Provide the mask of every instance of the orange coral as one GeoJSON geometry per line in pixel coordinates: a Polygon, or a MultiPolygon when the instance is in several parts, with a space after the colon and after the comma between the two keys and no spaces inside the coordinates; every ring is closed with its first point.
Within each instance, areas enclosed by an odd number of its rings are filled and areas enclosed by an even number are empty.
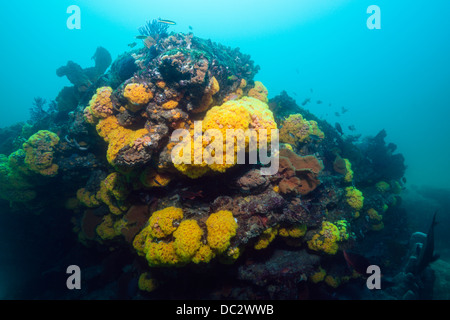
{"type": "Polygon", "coordinates": [[[102,119],[107,117],[113,114],[113,105],[111,100],[112,88],[110,87],[99,87],[96,92],[90,101],[88,106],[85,110],[85,115],[88,122],[93,123],[90,119],[89,114],[93,115],[94,117],[102,119]]]}
{"type": "Polygon", "coordinates": [[[262,101],[266,103],[268,102],[268,91],[266,87],[259,81],[255,81],[255,86],[251,89],[249,90],[248,95],[250,97],[252,97],[262,101]]]}
{"type": "Polygon", "coordinates": [[[132,111],[135,112],[139,110],[153,98],[153,94],[147,87],[142,84],[135,83],[131,83],[126,85],[123,95],[128,101],[127,108],[132,111]]]}
{"type": "Polygon", "coordinates": [[[122,148],[128,145],[133,146],[138,139],[149,133],[146,129],[139,129],[135,131],[130,129],[125,128],[119,125],[117,118],[113,116],[107,118],[102,120],[97,124],[96,128],[99,135],[108,143],[107,158],[108,162],[113,165],[115,159],[122,148]]]}
{"type": "Polygon", "coordinates": [[[163,109],[169,110],[172,109],[176,108],[178,106],[178,102],[174,100],[170,100],[162,105],[163,109]]]}
{"type": "Polygon", "coordinates": [[[279,172],[283,177],[279,184],[279,191],[282,193],[293,193],[305,195],[314,190],[321,182],[317,177],[323,168],[322,162],[314,156],[310,155],[302,157],[296,154],[292,151],[288,149],[280,149],[279,166],[279,172]]]}

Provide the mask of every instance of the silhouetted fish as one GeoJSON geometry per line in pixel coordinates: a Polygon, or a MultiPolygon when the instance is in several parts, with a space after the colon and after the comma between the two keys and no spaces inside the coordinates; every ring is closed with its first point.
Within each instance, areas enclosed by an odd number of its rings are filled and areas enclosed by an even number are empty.
{"type": "Polygon", "coordinates": [[[341,134],[339,135],[343,135],[343,131],[341,126],[337,121],[335,124],[335,129],[341,134]]]}
{"type": "Polygon", "coordinates": [[[335,114],[334,112],[335,116],[339,117],[340,116],[339,112],[335,112],[335,114]]]}
{"type": "Polygon", "coordinates": [[[349,125],[348,128],[350,131],[355,131],[356,129],[354,125],[349,125]]]}
{"type": "Polygon", "coordinates": [[[192,26],[189,25],[189,30],[193,30],[192,26]]]}
{"type": "Polygon", "coordinates": [[[306,98],[301,104],[303,106],[304,106],[308,103],[309,103],[311,99],[310,98],[306,98]]]}
{"type": "Polygon", "coordinates": [[[347,109],[346,108],[342,106],[341,109],[341,113],[343,114],[347,112],[349,110],[347,109]]]}
{"type": "Polygon", "coordinates": [[[322,101],[321,100],[317,100],[316,104],[317,103],[318,104],[322,104],[322,101]]]}
{"type": "Polygon", "coordinates": [[[133,42],[127,45],[131,48],[132,48],[136,46],[138,44],[135,42],[133,42]]]}
{"type": "Polygon", "coordinates": [[[437,210],[433,216],[431,225],[430,225],[425,242],[420,250],[416,266],[415,274],[420,274],[430,263],[435,261],[439,258],[439,254],[434,254],[434,228],[436,224],[435,218],[437,213],[437,210]]]}

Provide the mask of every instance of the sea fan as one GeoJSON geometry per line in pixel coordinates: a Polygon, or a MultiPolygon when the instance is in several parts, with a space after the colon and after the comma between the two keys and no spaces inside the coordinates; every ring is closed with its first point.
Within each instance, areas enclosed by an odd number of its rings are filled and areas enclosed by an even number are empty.
{"type": "Polygon", "coordinates": [[[167,32],[169,25],[162,23],[161,23],[156,19],[151,20],[153,21],[147,21],[146,24],[138,29],[141,35],[148,36],[149,36],[155,39],[158,38],[163,38],[168,36],[168,32],[167,32]]]}

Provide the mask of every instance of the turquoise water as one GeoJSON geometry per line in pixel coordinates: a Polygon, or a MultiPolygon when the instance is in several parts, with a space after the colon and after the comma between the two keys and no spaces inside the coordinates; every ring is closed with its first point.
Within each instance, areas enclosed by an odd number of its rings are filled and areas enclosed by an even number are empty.
{"type": "MultiPolygon", "coordinates": [[[[102,46],[110,52],[113,59],[130,49],[129,44],[135,41],[138,30],[147,20],[159,17],[176,21],[176,25],[170,27],[170,31],[187,33],[232,47],[238,47],[261,67],[255,79],[263,82],[269,91],[269,98],[276,97],[283,89],[300,104],[309,97],[312,101],[304,107],[312,113],[332,124],[340,122],[345,134],[360,134],[373,137],[384,128],[387,133],[386,143],[395,143],[405,158],[407,189],[404,199],[406,207],[415,218],[411,220],[411,227],[426,232],[431,212],[438,208],[450,209],[446,193],[439,189],[449,189],[450,137],[450,21],[447,16],[450,11],[450,1],[438,0],[427,3],[407,1],[291,0],[269,1],[265,0],[191,1],[155,1],[57,0],[41,2],[30,1],[5,3],[0,13],[2,23],[0,59],[1,127],[28,120],[33,98],[39,96],[51,101],[63,87],[71,85],[67,78],[56,77],[56,69],[71,60],[85,68],[93,66],[92,56],[98,46],[102,46]],[[70,30],[65,23],[70,15],[66,10],[72,4],[79,6],[81,14],[81,30],[70,30]],[[366,23],[370,15],[366,11],[370,5],[377,5],[381,10],[381,30],[369,30],[366,23]],[[426,199],[420,198],[429,187],[440,190],[426,199]],[[353,125],[357,128],[353,133],[348,127],[353,125]]],[[[0,242],[2,270],[0,282],[9,284],[11,271],[18,279],[27,269],[25,264],[10,262],[16,254],[15,247],[29,246],[27,241],[11,232],[0,242]],[[16,240],[12,247],[8,241],[12,238],[16,240]]],[[[7,295],[0,285],[0,299],[7,295]]],[[[446,230],[438,231],[442,235],[446,230]]]]}
{"type": "Polygon", "coordinates": [[[447,146],[450,135],[449,116],[450,94],[450,42],[446,41],[450,35],[450,21],[446,18],[450,8],[448,1],[440,0],[424,5],[409,1],[276,1],[228,1],[224,2],[184,1],[76,1],[81,11],[81,30],[70,30],[66,27],[67,7],[73,3],[69,1],[21,2],[9,2],[0,13],[0,17],[5,26],[0,36],[5,49],[0,51],[1,85],[2,99],[0,127],[26,120],[33,97],[40,96],[49,100],[54,99],[62,86],[70,84],[67,79],[56,77],[55,70],[71,59],[86,68],[92,65],[91,56],[99,45],[109,49],[113,58],[127,50],[139,27],[148,19],[160,17],[177,21],[172,31],[189,32],[189,25],[196,36],[213,40],[232,47],[240,47],[242,52],[249,54],[261,68],[256,78],[265,84],[271,97],[285,90],[299,103],[309,96],[313,101],[322,100],[322,104],[309,104],[310,111],[332,123],[339,121],[344,129],[353,124],[359,134],[374,135],[383,128],[388,132],[387,140],[397,144],[399,152],[404,154],[408,168],[406,175],[409,183],[448,187],[449,175],[444,169],[450,160],[450,150],[447,146]],[[377,4],[381,10],[381,30],[369,30],[365,24],[369,16],[365,11],[370,4],[377,4]],[[342,106],[349,110],[344,116],[336,117],[342,106]]]}

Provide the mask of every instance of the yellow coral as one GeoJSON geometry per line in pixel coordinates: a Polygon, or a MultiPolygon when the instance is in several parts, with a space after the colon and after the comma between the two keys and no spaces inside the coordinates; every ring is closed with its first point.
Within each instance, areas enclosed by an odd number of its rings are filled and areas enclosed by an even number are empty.
{"type": "Polygon", "coordinates": [[[324,280],[326,276],[326,271],[321,267],[319,267],[319,271],[316,272],[312,275],[311,275],[309,279],[314,283],[316,283],[320,282],[324,280]]]}
{"type": "Polygon", "coordinates": [[[256,134],[255,138],[256,142],[260,142],[261,138],[259,129],[267,129],[267,142],[271,142],[271,130],[277,128],[273,115],[268,106],[268,105],[256,99],[248,97],[243,97],[242,99],[225,102],[223,105],[211,108],[206,114],[202,124],[202,129],[203,139],[201,136],[198,141],[194,141],[194,130],[191,130],[190,136],[190,140],[184,142],[187,150],[191,150],[191,155],[184,154],[181,147],[175,155],[175,167],[184,174],[192,178],[197,178],[205,174],[210,170],[221,172],[225,172],[228,168],[234,166],[237,161],[237,153],[243,151],[248,151],[249,141],[249,136],[245,134],[248,129],[254,129],[256,134]],[[237,135],[236,140],[226,132],[232,128],[237,135]],[[228,148],[231,159],[227,159],[227,140],[229,143],[228,148]],[[218,133],[217,135],[207,136],[212,132],[218,133]],[[206,150],[211,157],[205,157],[206,150]]]}
{"type": "Polygon", "coordinates": [[[176,265],[180,263],[179,257],[176,254],[174,242],[151,242],[148,246],[146,256],[149,266],[167,266],[176,265]]]}
{"type": "Polygon", "coordinates": [[[100,200],[108,206],[111,213],[118,215],[122,213],[129,208],[122,202],[127,198],[129,192],[128,187],[126,183],[125,177],[119,173],[113,172],[106,177],[100,184],[100,189],[97,193],[96,198],[100,200]]]}
{"type": "Polygon", "coordinates": [[[219,253],[222,253],[229,247],[231,238],[236,235],[236,230],[238,226],[235,220],[231,211],[223,210],[216,213],[211,214],[206,221],[207,231],[207,242],[211,248],[219,253]]]}
{"type": "Polygon", "coordinates": [[[165,173],[159,173],[151,167],[147,167],[141,174],[139,178],[141,182],[144,186],[148,188],[153,187],[164,187],[168,185],[171,180],[171,176],[169,174],[165,173]]]}
{"type": "Polygon", "coordinates": [[[120,150],[126,146],[133,146],[135,141],[145,136],[149,132],[145,129],[139,129],[135,131],[130,129],[125,128],[119,125],[117,118],[114,115],[102,120],[97,124],[96,129],[98,133],[108,144],[107,155],[107,159],[110,164],[114,166],[114,161],[118,154],[120,150]]]}
{"type": "Polygon", "coordinates": [[[208,263],[213,257],[214,259],[215,254],[211,249],[211,247],[209,245],[201,244],[199,248],[192,259],[192,263],[193,262],[197,264],[202,263],[208,263]]]}
{"type": "Polygon", "coordinates": [[[113,238],[117,236],[118,235],[115,230],[114,227],[114,222],[111,215],[109,214],[103,217],[103,219],[102,223],[101,223],[96,227],[96,231],[100,238],[104,240],[108,240],[113,238]]]}
{"type": "Polygon", "coordinates": [[[162,105],[163,109],[169,110],[172,109],[176,108],[178,106],[178,102],[174,100],[170,100],[162,105]]]}
{"type": "Polygon", "coordinates": [[[138,282],[138,286],[140,290],[150,292],[154,291],[158,286],[158,285],[155,279],[151,278],[149,273],[145,272],[140,275],[138,282]]]}
{"type": "Polygon", "coordinates": [[[303,118],[302,114],[292,114],[284,121],[280,130],[280,142],[290,144],[295,146],[299,143],[303,143],[310,142],[313,136],[318,143],[324,138],[324,134],[319,128],[317,122],[313,121],[314,120],[309,121],[303,118]]]}
{"type": "Polygon", "coordinates": [[[174,231],[173,235],[175,239],[174,244],[176,253],[182,261],[190,261],[200,247],[201,245],[201,238],[203,234],[203,231],[195,220],[185,220],[180,223],[178,228],[174,231]]]}
{"type": "Polygon", "coordinates": [[[383,219],[383,216],[376,211],[375,209],[371,208],[367,211],[367,213],[370,218],[370,219],[380,221],[383,219]]]}
{"type": "Polygon", "coordinates": [[[88,106],[85,110],[85,116],[89,123],[93,123],[92,118],[89,118],[89,114],[94,116],[95,118],[102,119],[106,118],[113,114],[113,106],[111,98],[112,91],[113,91],[111,87],[101,87],[96,90],[96,94],[94,94],[90,101],[88,106]]]}
{"type": "Polygon", "coordinates": [[[278,229],[274,227],[272,229],[272,227],[263,231],[263,233],[259,236],[258,240],[254,246],[255,249],[258,250],[266,248],[274,239],[278,233],[278,229]]]}
{"type": "Polygon", "coordinates": [[[376,183],[376,188],[379,192],[383,193],[387,191],[391,188],[389,184],[388,183],[384,181],[379,181],[381,182],[376,183]]]}
{"type": "Polygon", "coordinates": [[[40,130],[29,138],[23,145],[23,149],[25,153],[25,157],[24,162],[31,171],[46,176],[52,177],[56,175],[58,170],[58,165],[53,163],[54,148],[59,142],[59,137],[55,133],[45,130],[40,130]]]}
{"type": "Polygon", "coordinates": [[[294,225],[286,228],[280,228],[278,234],[283,237],[286,237],[299,238],[305,235],[307,230],[307,228],[306,224],[302,224],[298,225],[294,225]]]}
{"type": "Polygon", "coordinates": [[[126,85],[123,95],[129,102],[126,107],[131,111],[135,112],[139,110],[153,98],[153,94],[145,85],[136,83],[131,83],[126,85]]]}
{"type": "Polygon", "coordinates": [[[173,233],[177,229],[174,225],[174,220],[181,220],[183,217],[183,212],[181,208],[171,207],[167,207],[167,208],[154,212],[148,221],[150,230],[150,235],[154,238],[163,238],[173,233]]]}
{"type": "Polygon", "coordinates": [[[313,250],[318,251],[322,251],[329,254],[335,254],[338,249],[338,241],[341,241],[341,233],[338,227],[332,223],[328,221],[323,221],[321,230],[318,233],[314,234],[311,240],[307,241],[308,247],[313,250]]]}
{"type": "Polygon", "coordinates": [[[346,200],[349,205],[353,208],[358,211],[362,209],[364,202],[364,198],[362,192],[354,187],[348,187],[344,190],[346,190],[346,200]]]}
{"type": "Polygon", "coordinates": [[[266,87],[259,81],[255,81],[255,84],[253,88],[249,90],[248,95],[250,97],[256,98],[257,99],[263,102],[267,103],[268,101],[268,91],[266,87]]]}
{"type": "Polygon", "coordinates": [[[95,207],[100,205],[102,203],[97,199],[96,194],[97,193],[92,193],[87,190],[84,188],[79,188],[76,195],[78,200],[84,205],[88,207],[95,207]]]}
{"type": "Polygon", "coordinates": [[[353,179],[354,172],[352,170],[351,164],[349,160],[348,159],[344,159],[345,163],[346,171],[344,178],[344,181],[349,182],[351,182],[353,179]]]}
{"type": "Polygon", "coordinates": [[[137,252],[139,256],[144,256],[146,251],[145,246],[152,238],[150,234],[151,228],[147,227],[143,229],[142,228],[141,232],[136,235],[133,241],[133,246],[137,252]]]}
{"type": "Polygon", "coordinates": [[[340,284],[341,283],[339,278],[331,276],[332,275],[327,275],[325,278],[325,283],[334,288],[337,288],[340,284]]]}

